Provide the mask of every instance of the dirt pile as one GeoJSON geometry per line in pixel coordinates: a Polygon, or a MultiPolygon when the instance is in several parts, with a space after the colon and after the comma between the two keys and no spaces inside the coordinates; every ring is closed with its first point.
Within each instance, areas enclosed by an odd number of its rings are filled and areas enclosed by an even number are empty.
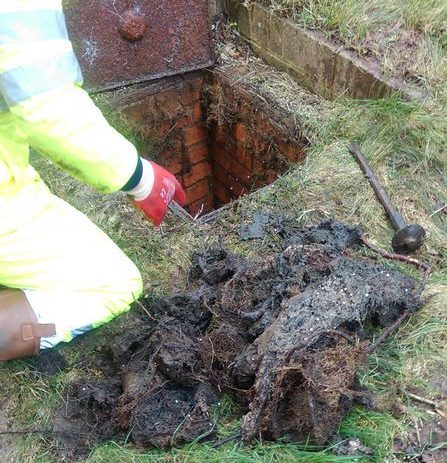
{"type": "Polygon", "coordinates": [[[355,370],[362,358],[370,329],[390,324],[405,310],[416,310],[420,305],[413,280],[392,269],[365,258],[350,257],[351,250],[361,244],[359,229],[330,220],[318,226],[300,231],[287,239],[288,245],[281,254],[261,262],[249,261],[224,249],[214,249],[194,256],[189,278],[193,289],[186,293],[155,301],[144,300],[145,309],[128,314],[124,332],[113,340],[102,354],[106,359],[103,376],[77,382],[69,387],[64,405],[55,415],[55,430],[70,432],[71,445],[75,437],[78,449],[97,441],[123,435],[140,447],[166,447],[212,436],[214,430],[211,409],[221,393],[230,393],[245,411],[241,436],[246,440],[261,436],[270,440],[281,436],[301,440],[310,438],[319,444],[324,443],[335,432],[342,417],[349,409],[355,397],[355,370]]]}

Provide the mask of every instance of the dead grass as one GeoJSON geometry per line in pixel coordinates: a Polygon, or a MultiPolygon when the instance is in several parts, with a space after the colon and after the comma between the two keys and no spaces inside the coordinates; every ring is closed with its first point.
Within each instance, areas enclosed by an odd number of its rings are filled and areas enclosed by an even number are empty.
{"type": "Polygon", "coordinates": [[[309,27],[326,29],[328,32],[339,31],[346,40],[357,40],[365,37],[367,33],[374,29],[389,26],[401,20],[407,29],[416,29],[439,40],[444,43],[446,36],[447,6],[443,0],[407,0],[399,2],[394,2],[390,0],[373,0],[366,2],[359,0],[261,0],[270,5],[276,11],[289,14],[296,20],[309,27]]]}

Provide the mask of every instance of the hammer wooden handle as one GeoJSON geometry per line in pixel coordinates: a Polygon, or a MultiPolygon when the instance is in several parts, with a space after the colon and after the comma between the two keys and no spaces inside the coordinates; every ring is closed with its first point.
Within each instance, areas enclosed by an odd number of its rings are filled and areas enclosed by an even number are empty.
{"type": "Polygon", "coordinates": [[[355,142],[351,142],[348,149],[355,158],[368,179],[379,200],[385,209],[391,221],[394,228],[398,231],[406,227],[407,223],[401,214],[393,206],[389,197],[376,176],[369,166],[362,153],[359,145],[355,142]]]}

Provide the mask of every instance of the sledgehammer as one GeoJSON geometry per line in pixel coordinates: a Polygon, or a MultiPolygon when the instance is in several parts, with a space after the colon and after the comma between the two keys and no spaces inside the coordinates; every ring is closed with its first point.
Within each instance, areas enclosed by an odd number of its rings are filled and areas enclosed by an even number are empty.
{"type": "Polygon", "coordinates": [[[359,145],[355,142],[351,142],[348,148],[350,152],[356,159],[369,181],[377,196],[387,213],[396,232],[392,240],[392,247],[395,252],[402,254],[409,254],[416,251],[420,247],[424,240],[426,234],[424,228],[418,224],[407,224],[404,218],[393,206],[389,197],[380,183],[378,179],[369,166],[362,153],[359,145]]]}

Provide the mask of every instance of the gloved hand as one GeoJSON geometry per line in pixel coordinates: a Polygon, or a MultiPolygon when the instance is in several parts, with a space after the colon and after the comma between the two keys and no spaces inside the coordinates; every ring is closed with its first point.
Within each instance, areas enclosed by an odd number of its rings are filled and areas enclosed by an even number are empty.
{"type": "Polygon", "coordinates": [[[174,200],[182,206],[186,201],[186,196],[184,191],[175,177],[164,168],[153,162],[142,159],[143,169],[141,179],[137,186],[131,190],[127,192],[133,205],[140,210],[153,222],[155,226],[159,226],[165,218],[168,204],[174,200]]]}

